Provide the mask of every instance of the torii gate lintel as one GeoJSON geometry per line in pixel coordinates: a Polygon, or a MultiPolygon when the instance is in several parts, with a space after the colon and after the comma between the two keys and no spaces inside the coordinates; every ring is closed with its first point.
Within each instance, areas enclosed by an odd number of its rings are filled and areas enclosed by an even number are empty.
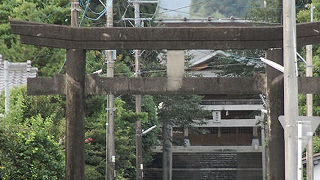
{"type": "MultiPolygon", "coordinates": [[[[181,27],[130,28],[117,27],[107,28],[92,27],[90,28],[82,28],[54,25],[39,23],[11,20],[11,32],[20,35],[22,43],[34,45],[67,49],[94,49],[98,50],[111,49],[146,49],[150,50],[161,49],[175,50],[198,49],[217,49],[221,50],[234,49],[257,49],[282,48],[282,38],[283,40],[282,26],[256,26],[250,27],[246,26],[242,27],[190,27],[192,28],[181,27]]],[[[320,22],[314,22],[312,23],[303,23],[297,25],[297,42],[299,46],[316,43],[320,42],[320,22]]]]}
{"type": "MultiPolygon", "coordinates": [[[[262,27],[244,27],[176,28],[79,28],[11,20],[11,29],[12,33],[20,35],[22,43],[34,45],[67,49],[77,49],[83,51],[87,49],[155,49],[181,50],[190,49],[218,49],[222,50],[237,49],[261,49],[266,50],[270,48],[282,48],[282,38],[283,40],[282,26],[262,27]]],[[[226,79],[224,78],[194,78],[184,78],[181,87],[173,91],[169,90],[167,86],[168,79],[164,78],[153,79],[149,78],[137,78],[111,79],[88,75],[86,79],[86,87],[80,88],[90,94],[124,93],[127,94],[168,94],[223,94],[227,93],[236,94],[250,94],[265,93],[266,89],[266,81],[264,76],[259,76],[239,79],[235,78],[226,79]]],[[[28,93],[33,95],[50,94],[65,94],[71,97],[73,92],[66,90],[66,79],[70,77],[68,72],[66,76],[62,75],[51,78],[28,79],[28,93]]],[[[320,22],[297,24],[297,40],[298,46],[310,44],[315,44],[320,42],[320,22]]],[[[299,78],[299,93],[320,93],[320,78],[299,78]]],[[[81,164],[80,168],[72,166],[72,161],[68,174],[83,174],[84,169],[81,164]]],[[[84,132],[77,132],[76,128],[76,124],[70,124],[76,133],[72,136],[84,135],[84,132]]],[[[77,161],[83,163],[83,155],[80,150],[76,158],[77,161]]],[[[85,53],[80,55],[81,63],[85,62],[85,53]]],[[[81,81],[85,79],[83,74],[79,75],[70,78],[77,78],[77,76],[82,76],[81,81]]],[[[67,150],[74,151],[72,149],[67,146],[67,150]]],[[[75,58],[72,63],[76,63],[75,58]]],[[[74,143],[73,147],[78,147],[74,143]]]]}

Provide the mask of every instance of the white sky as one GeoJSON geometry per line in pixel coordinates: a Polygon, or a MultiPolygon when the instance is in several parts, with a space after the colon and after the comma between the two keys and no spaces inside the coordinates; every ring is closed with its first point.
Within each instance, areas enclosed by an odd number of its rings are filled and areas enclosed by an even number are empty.
{"type": "Polygon", "coordinates": [[[191,2],[191,0],[160,0],[159,9],[159,17],[189,17],[189,7],[185,7],[187,6],[190,6],[191,2]]]}

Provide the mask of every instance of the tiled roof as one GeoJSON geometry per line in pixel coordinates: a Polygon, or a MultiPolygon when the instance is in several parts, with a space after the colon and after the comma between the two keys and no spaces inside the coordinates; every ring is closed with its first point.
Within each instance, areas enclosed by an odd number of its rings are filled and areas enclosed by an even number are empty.
{"type": "MultiPolygon", "coordinates": [[[[37,73],[38,69],[36,68],[31,67],[31,61],[26,61],[28,62],[20,63],[13,63],[9,62],[8,64],[9,74],[9,89],[13,88],[11,87],[20,86],[26,84],[27,80],[27,78],[33,78],[37,76],[37,73]]],[[[4,90],[5,88],[5,76],[4,65],[4,61],[1,61],[1,57],[0,60],[0,92],[4,90]]]]}
{"type": "Polygon", "coordinates": [[[215,51],[209,50],[191,50],[190,49],[189,54],[194,57],[190,60],[191,67],[194,67],[199,65],[203,63],[209,62],[213,60],[212,58],[216,56],[221,55],[229,58],[230,54],[220,50],[215,51]]]}

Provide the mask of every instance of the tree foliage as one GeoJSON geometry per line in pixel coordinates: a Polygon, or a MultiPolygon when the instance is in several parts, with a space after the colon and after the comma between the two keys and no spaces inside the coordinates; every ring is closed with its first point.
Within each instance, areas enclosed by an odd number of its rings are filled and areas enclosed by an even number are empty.
{"type": "Polygon", "coordinates": [[[13,19],[48,23],[55,24],[67,25],[69,23],[70,13],[68,6],[69,2],[68,0],[39,1],[30,0],[18,1],[6,0],[2,0],[0,4],[0,54],[2,54],[4,59],[8,59],[12,62],[23,62],[30,59],[33,63],[33,65],[39,68],[39,74],[44,76],[48,76],[54,74],[52,73],[58,72],[59,68],[62,64],[65,57],[65,50],[44,48],[42,47],[36,47],[28,45],[22,45],[20,42],[19,37],[10,33],[9,17],[13,19]]]}
{"type": "Polygon", "coordinates": [[[234,17],[241,18],[245,17],[248,9],[249,1],[245,0],[223,0],[225,1],[217,0],[192,0],[191,3],[190,13],[192,17],[199,17],[206,18],[204,17],[222,18],[228,18],[232,16],[234,17]]]}
{"type": "Polygon", "coordinates": [[[250,5],[251,7],[248,12],[247,17],[247,19],[253,20],[253,21],[273,23],[281,23],[282,21],[282,0],[266,0],[266,7],[263,6],[261,2],[257,1],[251,1],[250,5]]]}
{"type": "MultiPolygon", "coordinates": [[[[116,98],[115,103],[115,131],[116,153],[116,167],[118,179],[134,179],[136,170],[135,163],[135,124],[137,120],[141,120],[143,129],[146,129],[152,125],[150,124],[157,125],[157,119],[155,115],[155,107],[151,96],[145,96],[143,99],[143,109],[145,112],[138,114],[128,109],[125,101],[121,100],[121,98],[116,98]]],[[[101,96],[88,97],[87,106],[90,110],[87,112],[86,125],[87,132],[86,133],[86,139],[92,138],[92,141],[88,141],[86,144],[86,156],[85,160],[86,164],[86,179],[104,179],[105,171],[105,127],[106,118],[105,107],[106,98],[101,96]]],[[[144,162],[147,163],[151,161],[151,152],[150,148],[156,143],[156,131],[152,131],[145,136],[143,136],[144,162]]]]}
{"type": "MultiPolygon", "coordinates": [[[[63,127],[58,123],[62,120],[57,120],[58,116],[55,110],[59,109],[57,104],[51,104],[45,96],[37,97],[33,97],[26,101],[26,87],[18,88],[11,91],[11,96],[10,113],[5,118],[1,119],[0,128],[0,179],[64,179],[64,156],[61,149],[58,144],[59,137],[63,131],[63,127]],[[42,115],[41,111],[44,112],[42,108],[51,106],[53,109],[48,108],[46,113],[42,115]],[[38,104],[28,104],[29,100],[35,102],[42,102],[38,104]],[[53,108],[54,105],[57,108],[53,108]]],[[[1,99],[3,105],[4,99],[2,94],[1,99]]]]}
{"type": "Polygon", "coordinates": [[[161,107],[159,107],[158,112],[159,120],[164,123],[169,123],[170,125],[174,125],[184,127],[190,127],[195,121],[196,120],[200,120],[205,116],[207,115],[206,111],[204,111],[200,105],[202,98],[201,96],[188,95],[180,96],[175,95],[173,96],[161,96],[157,97],[157,99],[161,107]]]}
{"type": "MultiPolygon", "coordinates": [[[[315,77],[319,77],[320,73],[320,49],[319,45],[313,45],[313,55],[312,59],[313,63],[313,76],[315,77]]],[[[297,21],[300,22],[310,22],[310,9],[311,7],[309,3],[305,9],[301,9],[297,14],[297,21]]],[[[314,95],[313,96],[313,115],[316,116],[320,116],[320,96],[316,94],[314,95]]],[[[306,96],[304,95],[299,95],[299,108],[300,114],[305,115],[306,113],[306,96]]],[[[318,21],[320,17],[320,13],[319,9],[320,5],[320,1],[318,0],[313,0],[314,10],[314,21],[318,21]]],[[[318,147],[320,146],[319,141],[320,130],[319,127],[316,131],[316,135],[319,136],[315,138],[314,144],[315,148],[314,147],[315,152],[319,152],[319,148],[318,147]]],[[[304,63],[300,63],[299,66],[299,70],[301,75],[304,76],[306,67],[304,63]]],[[[305,57],[305,53],[306,53],[304,48],[300,49],[300,54],[305,57]]]]}

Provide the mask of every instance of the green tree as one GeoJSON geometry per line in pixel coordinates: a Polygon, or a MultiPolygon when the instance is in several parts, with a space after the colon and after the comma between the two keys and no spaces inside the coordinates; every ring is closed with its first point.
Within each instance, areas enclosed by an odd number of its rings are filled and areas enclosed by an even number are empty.
{"type": "Polygon", "coordinates": [[[246,17],[251,20],[260,22],[262,21],[272,23],[281,23],[282,21],[282,0],[266,0],[266,7],[263,7],[262,3],[258,1],[251,1],[250,6],[251,7],[248,11],[248,13],[246,17]]]}
{"type": "Polygon", "coordinates": [[[10,122],[6,122],[5,126],[0,128],[0,141],[1,145],[0,150],[0,178],[3,179],[64,179],[64,156],[57,142],[53,136],[49,131],[52,126],[53,121],[49,118],[44,119],[39,116],[27,120],[24,124],[13,124],[10,122]]]}
{"type": "Polygon", "coordinates": [[[20,42],[19,37],[14,35],[10,33],[9,16],[13,19],[48,23],[65,25],[69,23],[70,13],[69,6],[68,8],[69,0],[38,1],[28,0],[21,1],[2,0],[0,3],[0,54],[2,54],[4,59],[8,59],[12,62],[23,62],[27,60],[32,60],[34,66],[39,67],[39,75],[48,76],[58,71],[62,64],[65,57],[65,50],[44,48],[40,47],[36,47],[28,45],[22,45],[20,42]]]}
{"type": "Polygon", "coordinates": [[[205,0],[192,0],[191,3],[190,13],[192,17],[208,17],[219,18],[226,17],[228,18],[232,16],[239,18],[243,18],[246,14],[248,9],[249,1],[245,0],[226,0],[222,1],[216,0],[209,0],[211,1],[205,0]]]}
{"type": "MultiPolygon", "coordinates": [[[[11,92],[10,103],[10,112],[6,117],[1,119],[0,128],[0,141],[1,145],[0,150],[0,179],[64,179],[64,156],[61,149],[58,144],[60,135],[63,130],[63,126],[59,126],[62,119],[57,120],[59,117],[53,108],[44,114],[38,113],[43,110],[42,104],[46,107],[57,106],[57,104],[50,105],[50,103],[45,97],[33,97],[33,102],[42,102],[39,104],[26,104],[26,87],[13,89],[11,92]],[[32,109],[29,113],[29,109],[32,109]]],[[[1,96],[1,104],[4,104],[3,93],[1,96]]],[[[4,109],[1,106],[1,111],[4,109]]]]}
{"type": "MultiPolygon", "coordinates": [[[[312,59],[313,63],[313,76],[315,77],[319,77],[320,71],[320,49],[319,45],[314,45],[313,48],[313,55],[312,59]]],[[[300,10],[297,14],[297,21],[300,22],[310,22],[310,5],[307,5],[307,8],[305,9],[300,10]]],[[[320,96],[316,94],[314,95],[313,96],[313,115],[316,116],[320,116],[320,96]]],[[[304,95],[299,95],[299,108],[300,114],[306,115],[306,96],[304,95]]],[[[312,2],[315,7],[314,10],[314,21],[318,21],[320,17],[320,13],[319,9],[320,5],[320,1],[318,0],[313,0],[312,2]]],[[[320,148],[319,150],[320,144],[319,138],[320,132],[320,131],[319,127],[316,131],[316,135],[314,138],[314,152],[316,153],[320,152],[320,148]]],[[[301,63],[299,67],[301,73],[303,77],[305,73],[305,64],[301,63]]],[[[303,56],[305,55],[305,50],[303,47],[300,51],[303,56]]]]}
{"type": "MultiPolygon", "coordinates": [[[[131,110],[128,110],[128,107],[125,102],[120,98],[116,98],[115,103],[115,127],[116,155],[116,169],[118,173],[118,179],[126,178],[127,179],[134,179],[135,177],[135,127],[135,123],[139,118],[142,122],[143,129],[151,126],[151,124],[157,124],[157,119],[155,115],[155,106],[151,96],[145,96],[143,99],[143,109],[145,112],[139,114],[135,113],[131,110]]],[[[86,140],[93,139],[86,143],[86,155],[85,159],[86,165],[86,179],[104,179],[105,171],[105,126],[102,126],[106,123],[105,103],[106,98],[102,96],[94,96],[87,99],[87,107],[88,109],[86,117],[86,140]]],[[[146,164],[151,161],[151,147],[156,143],[156,132],[151,132],[143,139],[144,151],[144,160],[146,164]]]]}
{"type": "Polygon", "coordinates": [[[176,96],[161,96],[157,97],[159,105],[158,114],[159,120],[162,125],[162,144],[163,150],[162,154],[163,172],[163,178],[167,177],[166,173],[169,169],[168,165],[169,161],[172,151],[170,150],[172,145],[171,128],[174,126],[185,128],[188,127],[192,127],[193,124],[197,124],[195,120],[203,120],[206,115],[207,117],[207,112],[201,108],[200,103],[202,98],[201,96],[191,95],[180,96],[174,95],[176,96]]]}
{"type": "MultiPolygon", "coordinates": [[[[43,119],[50,118],[52,122],[49,133],[52,134],[57,142],[63,135],[64,131],[65,106],[64,98],[60,96],[56,95],[52,96],[27,96],[27,90],[25,86],[20,87],[14,88],[10,90],[10,103],[9,112],[6,116],[7,120],[5,121],[12,123],[25,123],[26,120],[31,119],[36,117],[45,118],[43,119]]],[[[4,103],[4,91],[0,95],[0,113],[5,114],[4,103]]]]}

